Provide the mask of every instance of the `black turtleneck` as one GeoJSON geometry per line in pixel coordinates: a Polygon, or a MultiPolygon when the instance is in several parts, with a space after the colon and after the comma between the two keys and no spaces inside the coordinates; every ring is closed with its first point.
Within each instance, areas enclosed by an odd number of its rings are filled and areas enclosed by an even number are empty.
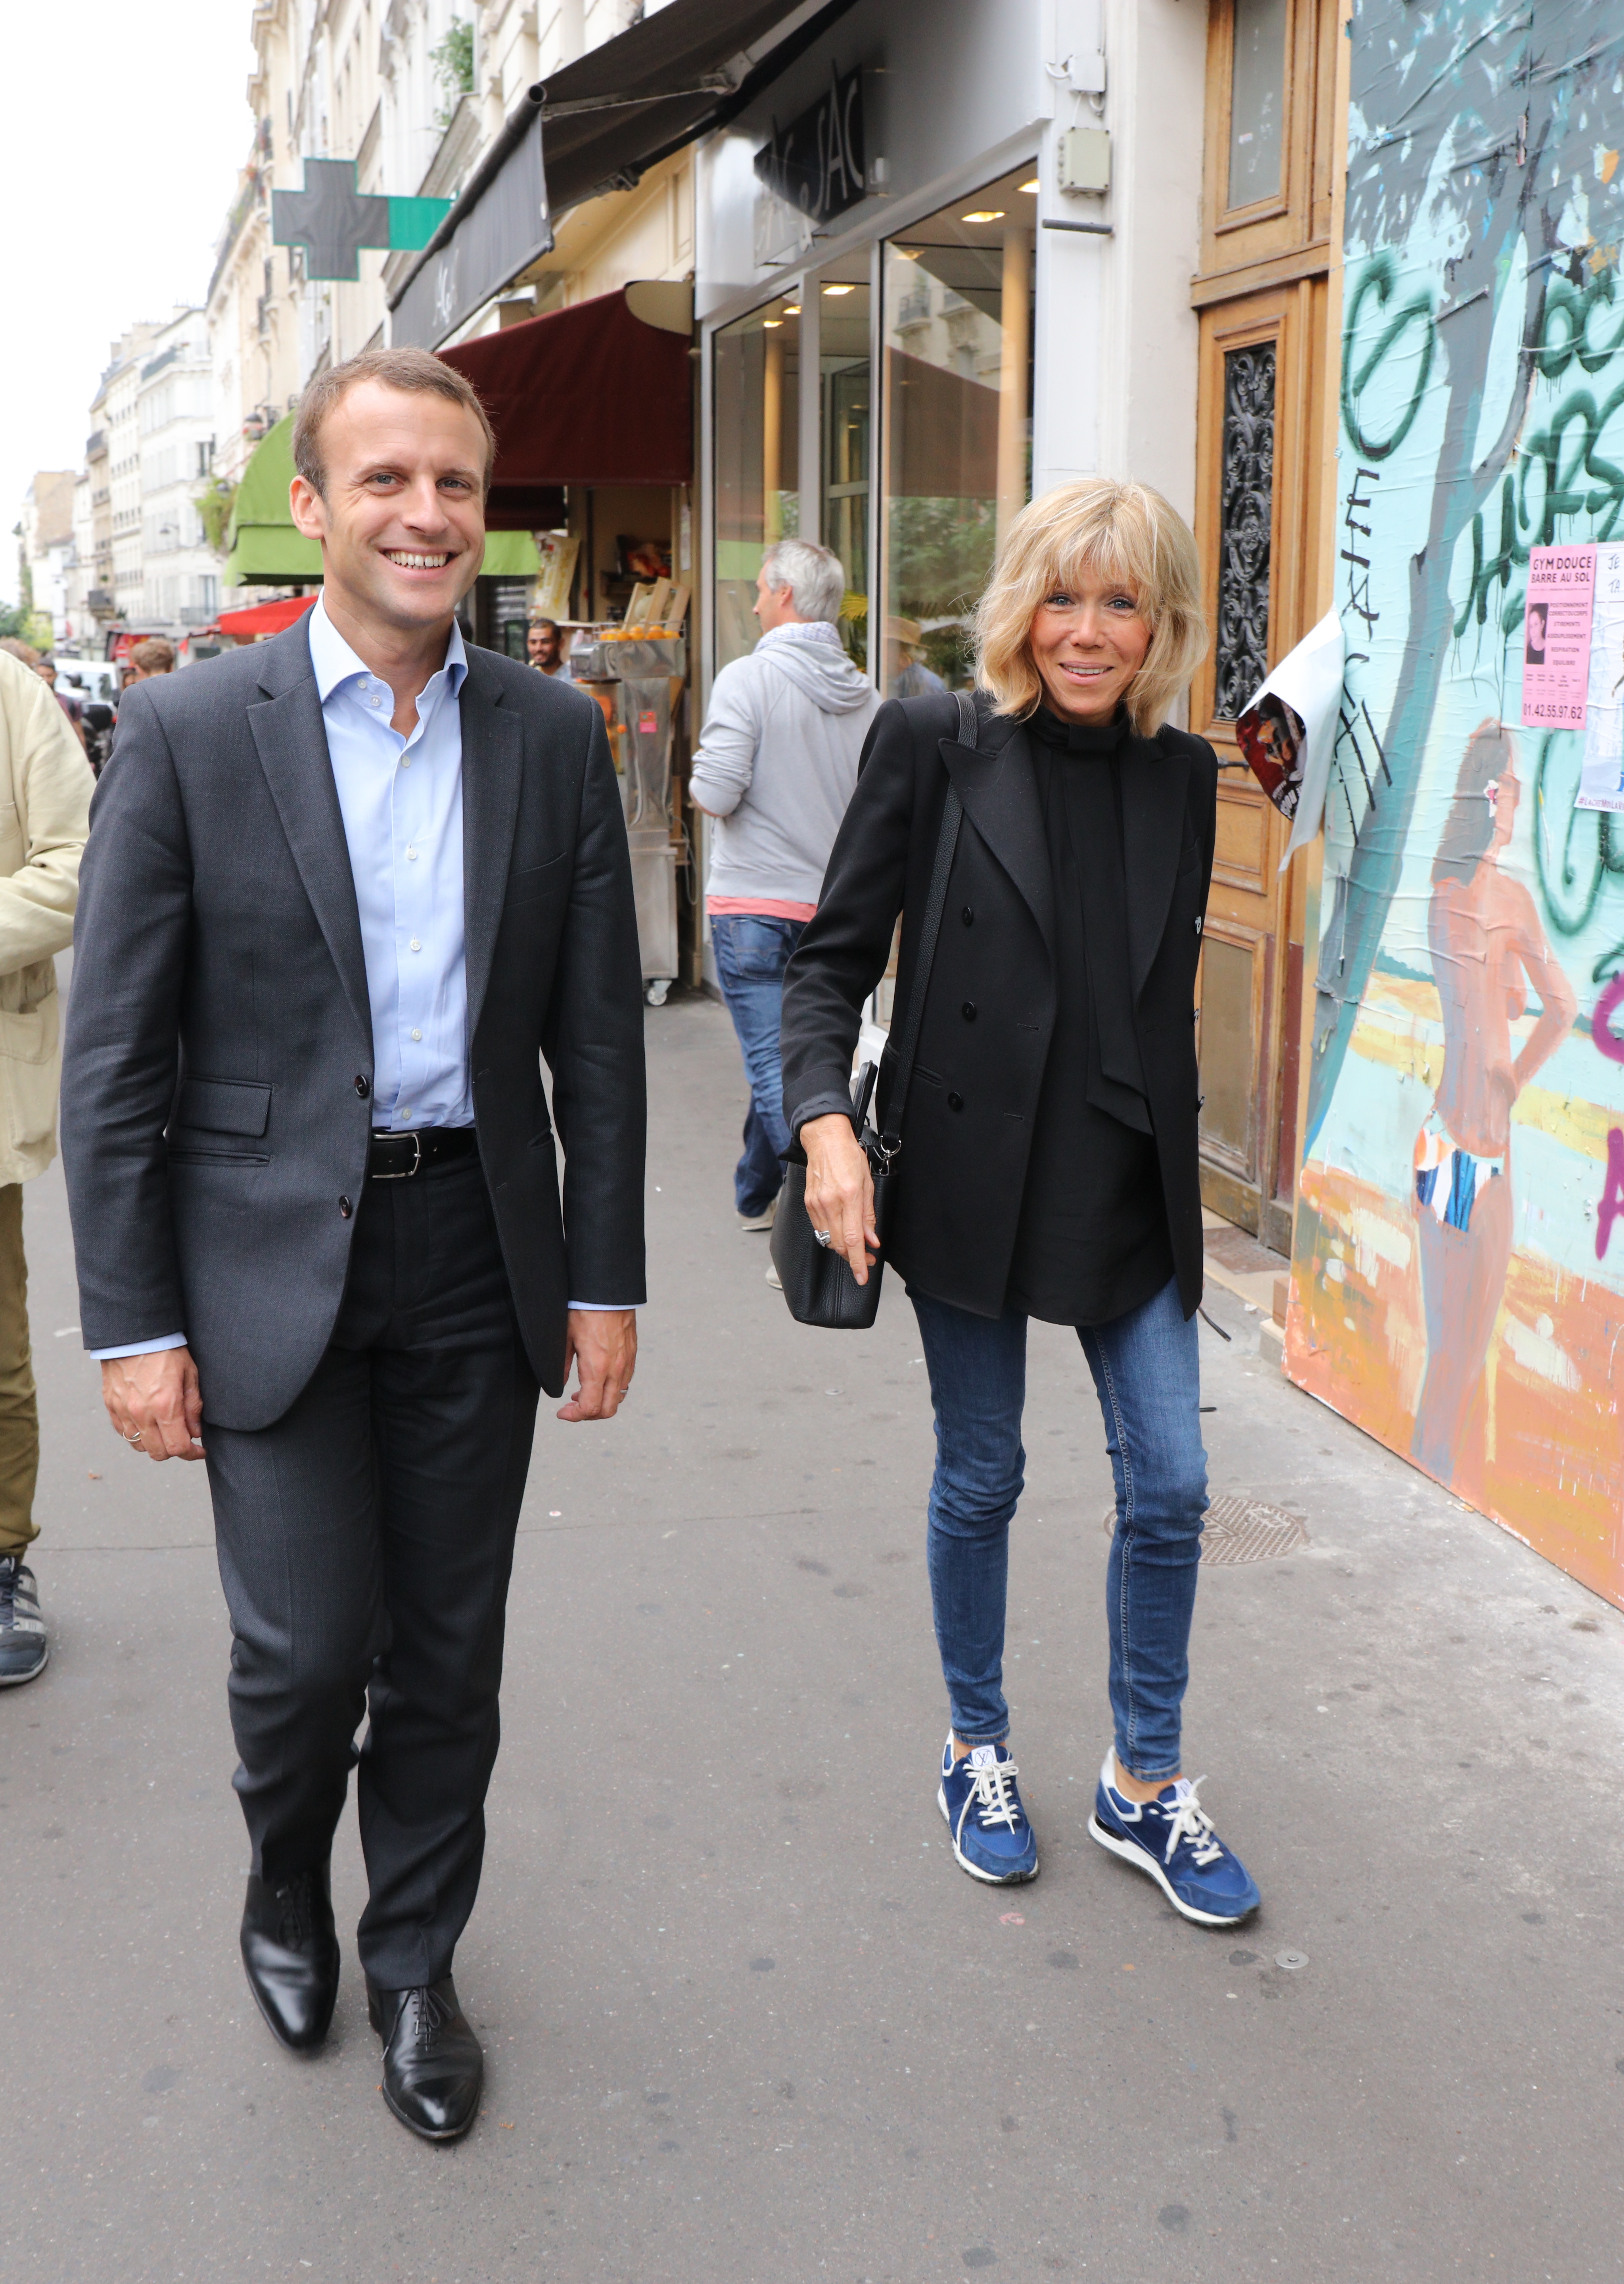
{"type": "Polygon", "coordinates": [[[1040,1097],[1005,1304],[1046,1321],[1075,1325],[1107,1322],[1151,1299],[1175,1273],[1159,1162],[1146,1101],[1130,984],[1120,771],[1134,765],[1125,719],[1097,728],[1070,724],[1042,707],[1024,725],[1050,851],[1056,919],[1056,1014],[1040,1097]]]}

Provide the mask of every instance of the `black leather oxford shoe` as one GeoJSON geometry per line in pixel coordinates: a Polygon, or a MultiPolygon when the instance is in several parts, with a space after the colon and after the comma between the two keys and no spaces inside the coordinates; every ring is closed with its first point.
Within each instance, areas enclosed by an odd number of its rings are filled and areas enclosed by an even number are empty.
{"type": "Polygon", "coordinates": [[[241,1950],[249,1986],[269,2027],[283,2045],[298,2053],[312,2051],[325,2040],[332,2015],[340,1980],[340,1953],[331,1900],[329,1865],[324,1864],[279,1885],[249,1875],[240,1935],[241,1950]]]}
{"type": "Polygon", "coordinates": [[[367,1977],[369,2019],[384,2043],[383,2092],[388,2108],[411,2131],[430,2140],[451,2140],[465,2133],[475,2119],[482,2092],[483,2057],[480,2045],[460,2008],[453,1980],[449,1975],[432,1985],[396,1991],[383,1990],[367,1977]]]}

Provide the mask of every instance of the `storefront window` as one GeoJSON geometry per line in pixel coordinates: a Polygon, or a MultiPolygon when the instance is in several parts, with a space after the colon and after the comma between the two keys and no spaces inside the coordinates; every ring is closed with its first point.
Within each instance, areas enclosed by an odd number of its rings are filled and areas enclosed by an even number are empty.
{"type": "Polygon", "coordinates": [[[714,388],[716,666],[723,665],[752,650],[759,631],[752,609],[764,548],[799,530],[800,301],[792,292],[719,332],[715,340],[714,388]]]}
{"type": "Polygon", "coordinates": [[[885,254],[886,460],[885,501],[886,616],[879,684],[886,695],[904,696],[967,686],[972,677],[970,614],[992,565],[998,539],[1031,494],[1032,278],[1036,179],[1027,166],[933,215],[887,243],[885,254]]]}
{"type": "Polygon", "coordinates": [[[1281,137],[1284,97],[1287,0],[1234,0],[1228,206],[1232,209],[1278,196],[1281,185],[1281,137]]]}
{"type": "Polygon", "coordinates": [[[839,628],[847,649],[859,669],[867,671],[869,639],[869,568],[870,450],[871,428],[871,289],[867,284],[832,277],[819,284],[819,340],[822,387],[823,538],[845,567],[847,593],[839,628]]]}

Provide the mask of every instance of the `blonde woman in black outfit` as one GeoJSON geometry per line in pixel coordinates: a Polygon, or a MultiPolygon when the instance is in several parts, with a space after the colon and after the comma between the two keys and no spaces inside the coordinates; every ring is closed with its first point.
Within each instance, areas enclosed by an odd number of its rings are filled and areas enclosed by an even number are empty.
{"type": "MultiPolygon", "coordinates": [[[[1166,721],[1206,646],[1194,539],[1166,499],[1146,487],[1094,476],[1037,499],[1012,524],[978,613],[977,743],[962,745],[953,695],[892,700],[878,715],[817,908],[786,974],[782,1036],[785,1113],[808,1156],[807,1210],[863,1281],[876,1245],[870,1169],[851,1127],[848,1079],[863,1005],[885,969],[898,912],[903,927],[895,1005],[906,1006],[950,786],[963,810],[905,1112],[897,1208],[886,1250],[917,1311],[936,1415],[937,1461],[929,1505],[929,1575],[951,1718],[937,1795],[962,1868],[998,1885],[1035,1876],[1038,1850],[1018,1788],[1001,1678],[1010,1526],[1021,1491],[1027,1319],[1074,1326],[1097,1388],[1118,1497],[1106,1594],[1113,1732],[1088,1829],[1102,1846],[1152,1878],[1186,1919],[1228,1928],[1257,1908],[1257,1887],[1218,1835],[1182,1769],[1180,1721],[1206,1490],[1195,1316],[1203,1285],[1192,1000],[1214,849],[1217,761],[1210,746],[1166,721]]],[[[882,1117],[894,1069],[888,1055],[878,1084],[882,1117]]]]}

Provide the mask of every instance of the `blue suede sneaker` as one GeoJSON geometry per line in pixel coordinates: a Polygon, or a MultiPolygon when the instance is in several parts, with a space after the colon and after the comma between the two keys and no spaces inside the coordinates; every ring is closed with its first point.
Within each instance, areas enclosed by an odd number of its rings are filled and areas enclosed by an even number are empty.
{"type": "Polygon", "coordinates": [[[1007,1747],[988,1744],[974,1747],[969,1755],[954,1761],[950,1733],[944,1751],[938,1803],[949,1828],[954,1856],[960,1866],[973,1877],[992,1884],[1016,1884],[1035,1878],[1039,1867],[1035,1841],[1016,1785],[1018,1771],[1007,1747]]]}
{"type": "Polygon", "coordinates": [[[1221,1843],[1197,1795],[1200,1781],[1182,1779],[1163,1787],[1154,1803],[1128,1802],[1112,1784],[1114,1755],[1107,1753],[1087,1831],[1101,1846],[1153,1879],[1183,1917],[1199,1925],[1219,1928],[1234,1926],[1260,1906],[1260,1891],[1238,1859],[1221,1843]]]}

